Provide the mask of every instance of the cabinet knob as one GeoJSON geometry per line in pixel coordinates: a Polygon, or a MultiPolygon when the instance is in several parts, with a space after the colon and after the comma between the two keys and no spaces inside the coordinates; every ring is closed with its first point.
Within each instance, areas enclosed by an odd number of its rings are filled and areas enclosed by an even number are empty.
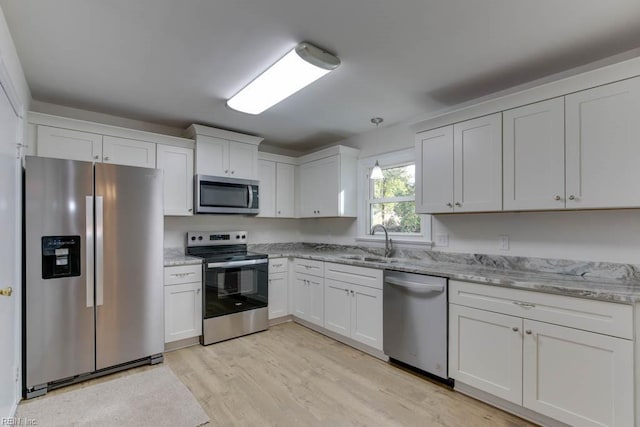
{"type": "Polygon", "coordinates": [[[320,210],[318,210],[317,213],[320,214],[320,210]]]}
{"type": "Polygon", "coordinates": [[[555,195],[554,199],[557,201],[560,201],[561,199],[562,198],[558,195],[555,195]]]}
{"type": "Polygon", "coordinates": [[[99,156],[97,155],[96,154],[93,158],[96,160],[99,160],[99,156]]]}
{"type": "Polygon", "coordinates": [[[196,292],[198,295],[201,291],[201,290],[199,287],[196,292]]]}
{"type": "Polygon", "coordinates": [[[453,204],[449,202],[449,203],[446,204],[446,206],[451,208],[452,206],[453,208],[453,204]]]}
{"type": "Polygon", "coordinates": [[[280,216],[281,212],[282,211],[277,211],[277,215],[278,213],[280,216]]]}
{"type": "Polygon", "coordinates": [[[350,292],[351,292],[352,296],[356,294],[355,293],[352,289],[350,292]]]}
{"type": "Polygon", "coordinates": [[[574,200],[577,198],[573,195],[570,195],[569,198],[569,200],[574,200]]]}
{"type": "Polygon", "coordinates": [[[227,170],[224,171],[226,175],[227,174],[230,172],[227,170]]]}
{"type": "Polygon", "coordinates": [[[189,211],[187,212],[191,212],[194,210],[191,208],[187,210],[189,211]]]}
{"type": "Polygon", "coordinates": [[[457,202],[456,201],[455,206],[460,207],[463,205],[459,202],[457,202]]]}
{"type": "Polygon", "coordinates": [[[231,173],[232,174],[234,174],[236,172],[232,170],[231,173]]]}
{"type": "Polygon", "coordinates": [[[518,332],[519,330],[519,328],[518,327],[514,327],[511,329],[515,332],[518,332]]]}
{"type": "Polygon", "coordinates": [[[108,161],[111,159],[107,156],[105,156],[104,159],[104,161],[108,161]]]}
{"type": "Polygon", "coordinates": [[[344,289],[347,294],[349,294],[349,290],[348,289],[344,289]]]}
{"type": "Polygon", "coordinates": [[[532,331],[531,330],[527,330],[524,332],[528,335],[531,335],[532,333],[532,331]]]}

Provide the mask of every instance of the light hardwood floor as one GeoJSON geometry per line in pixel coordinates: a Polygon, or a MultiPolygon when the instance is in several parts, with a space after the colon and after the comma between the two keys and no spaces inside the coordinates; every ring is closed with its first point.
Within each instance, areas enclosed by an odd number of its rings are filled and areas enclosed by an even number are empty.
{"type": "Polygon", "coordinates": [[[213,426],[239,425],[262,426],[348,426],[531,426],[528,422],[404,371],[297,324],[285,323],[271,328],[267,331],[205,347],[195,346],[165,354],[165,362],[192,392],[209,416],[213,426]]]}

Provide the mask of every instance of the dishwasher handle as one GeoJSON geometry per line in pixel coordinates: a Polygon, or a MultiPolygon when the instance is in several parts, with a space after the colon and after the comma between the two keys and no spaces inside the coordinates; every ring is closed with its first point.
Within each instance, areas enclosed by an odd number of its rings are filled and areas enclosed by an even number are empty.
{"type": "Polygon", "coordinates": [[[404,280],[392,277],[386,277],[383,282],[393,285],[413,290],[428,292],[442,292],[446,289],[444,284],[430,284],[404,280]]]}

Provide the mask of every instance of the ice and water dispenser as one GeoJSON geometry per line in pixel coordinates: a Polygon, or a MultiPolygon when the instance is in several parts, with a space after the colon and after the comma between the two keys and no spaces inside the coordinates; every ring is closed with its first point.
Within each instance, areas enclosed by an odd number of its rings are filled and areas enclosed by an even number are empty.
{"type": "Polygon", "coordinates": [[[42,239],[42,279],[48,279],[81,276],[80,264],[81,264],[80,236],[44,236],[42,239]]]}

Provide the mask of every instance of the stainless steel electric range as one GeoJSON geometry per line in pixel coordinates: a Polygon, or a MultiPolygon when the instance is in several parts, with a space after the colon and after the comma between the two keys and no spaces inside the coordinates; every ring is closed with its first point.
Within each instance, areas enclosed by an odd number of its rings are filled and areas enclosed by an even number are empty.
{"type": "Polygon", "coordinates": [[[203,258],[203,334],[201,338],[201,344],[205,345],[268,329],[268,259],[266,254],[262,254],[247,252],[247,231],[235,232],[188,232],[186,254],[203,258]]]}

